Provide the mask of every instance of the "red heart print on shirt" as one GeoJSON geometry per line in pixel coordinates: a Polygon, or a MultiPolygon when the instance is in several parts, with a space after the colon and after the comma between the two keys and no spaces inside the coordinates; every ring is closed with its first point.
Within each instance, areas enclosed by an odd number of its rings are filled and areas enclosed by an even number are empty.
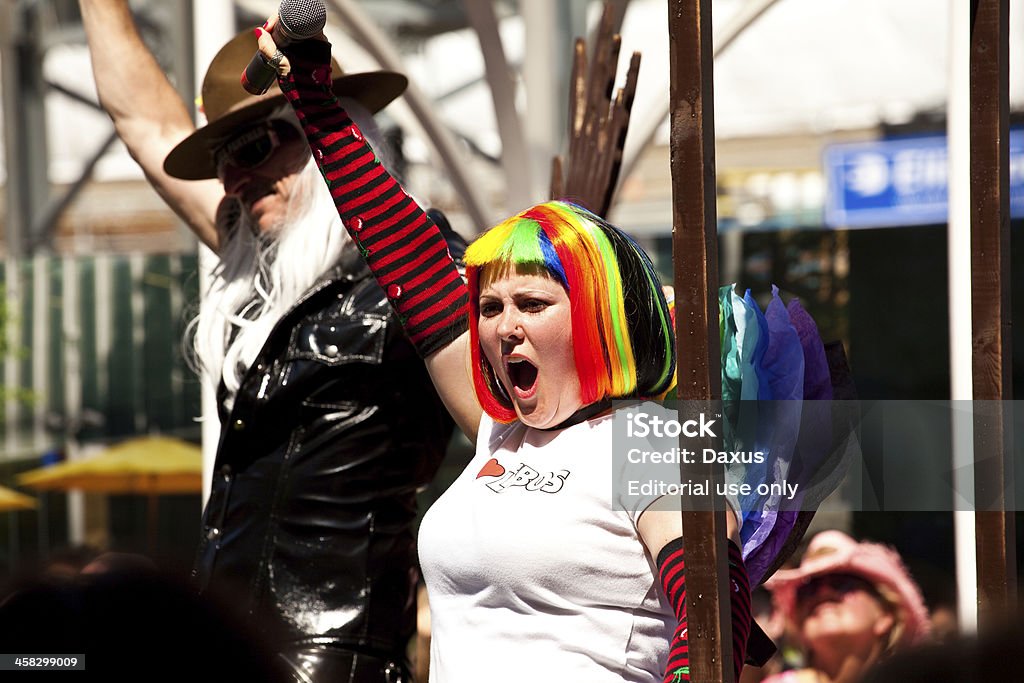
{"type": "Polygon", "coordinates": [[[505,474],[505,468],[494,458],[492,458],[483,465],[476,478],[478,479],[485,476],[499,477],[505,474]]]}

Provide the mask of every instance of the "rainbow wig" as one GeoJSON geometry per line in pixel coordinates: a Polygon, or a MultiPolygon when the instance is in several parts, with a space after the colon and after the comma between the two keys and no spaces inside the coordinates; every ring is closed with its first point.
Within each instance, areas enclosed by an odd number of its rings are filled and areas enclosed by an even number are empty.
{"type": "Polygon", "coordinates": [[[572,335],[576,368],[580,380],[583,406],[608,398],[660,398],[675,384],[675,349],[670,312],[652,262],[640,246],[625,233],[580,206],[560,201],[552,201],[529,208],[490,229],[470,245],[465,254],[470,295],[472,372],[476,393],[484,410],[495,420],[507,423],[516,419],[513,405],[481,350],[478,327],[481,271],[485,268],[511,269],[522,266],[542,269],[566,289],[571,306],[572,335]]]}

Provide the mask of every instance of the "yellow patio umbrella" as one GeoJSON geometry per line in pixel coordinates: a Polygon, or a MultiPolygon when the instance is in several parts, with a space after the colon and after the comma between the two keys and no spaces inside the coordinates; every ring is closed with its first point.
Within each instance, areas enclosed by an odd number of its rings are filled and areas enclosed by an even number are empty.
{"type": "Polygon", "coordinates": [[[0,486],[0,511],[28,510],[37,508],[37,502],[35,498],[21,493],[6,487],[0,486]]]}
{"type": "Polygon", "coordinates": [[[202,459],[200,446],[182,440],[163,436],[147,436],[127,440],[88,457],[28,471],[17,476],[18,484],[38,490],[78,490],[95,493],[144,495],[148,497],[148,530],[150,549],[155,545],[157,502],[157,495],[202,492],[202,459]]]}
{"type": "Polygon", "coordinates": [[[110,447],[95,455],[25,472],[17,476],[19,484],[38,490],[80,490],[97,493],[151,495],[200,492],[202,487],[201,447],[179,439],[161,436],[148,436],[128,440],[110,447]]]}

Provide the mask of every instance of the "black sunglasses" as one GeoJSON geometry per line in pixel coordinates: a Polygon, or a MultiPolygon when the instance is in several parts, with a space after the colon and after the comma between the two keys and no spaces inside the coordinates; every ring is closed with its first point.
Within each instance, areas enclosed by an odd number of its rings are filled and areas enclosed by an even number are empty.
{"type": "Polygon", "coordinates": [[[282,143],[297,138],[298,132],[290,123],[280,119],[273,119],[264,121],[227,140],[214,148],[213,155],[218,177],[224,178],[224,168],[229,164],[239,169],[250,170],[257,168],[267,162],[282,143]]]}
{"type": "Polygon", "coordinates": [[[796,604],[802,604],[817,596],[822,591],[828,591],[833,594],[842,595],[859,590],[862,590],[871,594],[876,594],[874,586],[867,580],[859,576],[848,574],[825,574],[813,578],[799,587],[796,592],[796,604]]]}

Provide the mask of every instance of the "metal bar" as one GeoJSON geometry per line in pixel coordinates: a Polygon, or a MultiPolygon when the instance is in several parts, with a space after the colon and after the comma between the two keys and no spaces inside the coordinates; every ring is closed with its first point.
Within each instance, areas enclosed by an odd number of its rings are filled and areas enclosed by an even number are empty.
{"type": "MultiPolygon", "coordinates": [[[[81,427],[82,413],[81,305],[77,258],[73,256],[63,256],[61,271],[61,335],[63,343],[61,348],[64,393],[63,416],[63,442],[66,458],[69,462],[79,458],[81,450],[78,433],[81,427]]],[[[67,515],[69,543],[74,546],[85,543],[87,527],[85,493],[81,491],[69,491],[67,495],[67,515]]]]}
{"type": "MultiPolygon", "coordinates": [[[[469,168],[453,139],[451,132],[446,128],[435,113],[430,101],[414,82],[410,82],[403,96],[418,119],[441,160],[470,217],[481,229],[492,224],[487,206],[476,183],[471,182],[469,168]]],[[[402,60],[387,38],[366,15],[365,11],[354,0],[327,0],[327,6],[340,18],[341,22],[364,48],[385,68],[404,73],[402,60]]]]}
{"type": "Polygon", "coordinates": [[[70,206],[91,179],[95,166],[117,139],[117,134],[114,130],[107,137],[84,165],[81,172],[73,184],[67,188],[61,196],[53,199],[48,203],[38,220],[32,227],[28,250],[29,254],[42,247],[52,247],[52,242],[57,230],[59,220],[68,206],[70,206]]]}
{"type": "Polygon", "coordinates": [[[972,8],[970,60],[971,232],[973,375],[976,504],[981,508],[976,517],[979,625],[984,630],[1016,612],[1016,578],[1012,489],[1012,460],[1006,456],[1010,445],[1009,421],[1004,418],[1003,401],[1012,397],[1012,359],[1010,343],[1010,267],[1008,118],[1009,114],[1009,0],[974,0],[972,8]]]}
{"type": "MultiPolygon", "coordinates": [[[[170,310],[173,315],[185,309],[186,300],[183,290],[183,279],[182,254],[169,254],[169,272],[170,276],[169,297],[170,310]]],[[[184,369],[180,363],[173,363],[170,371],[171,395],[174,403],[171,412],[173,424],[180,425],[188,423],[188,416],[183,414],[183,399],[186,383],[186,379],[184,369]]],[[[172,335],[169,341],[174,358],[188,358],[188,351],[182,347],[182,336],[179,329],[175,328],[177,333],[172,335]]]]}
{"type": "MultiPolygon", "coordinates": [[[[230,0],[204,0],[201,12],[195,12],[195,2],[192,8],[192,15],[188,25],[191,30],[191,43],[193,50],[193,83],[201,83],[206,70],[218,50],[235,35],[236,30],[234,14],[236,4],[230,0]]],[[[220,434],[220,422],[214,388],[208,372],[204,370],[200,375],[202,420],[201,431],[202,435],[203,489],[200,506],[205,506],[210,495],[217,447],[220,434]]],[[[199,294],[200,300],[207,295],[218,259],[211,250],[199,240],[198,245],[199,294]]]]}
{"type": "MultiPolygon", "coordinates": [[[[117,138],[116,132],[111,134],[86,163],[78,177],[62,196],[48,199],[42,189],[49,190],[48,179],[46,185],[29,189],[35,195],[22,223],[26,232],[17,239],[29,255],[41,247],[51,247],[58,221],[90,179],[95,166],[117,138]]],[[[192,93],[196,91],[192,74],[193,66],[191,40],[191,32],[181,27],[187,24],[186,20],[191,14],[192,0],[178,0],[173,7],[178,16],[170,23],[170,29],[176,36],[172,42],[177,52],[171,61],[175,66],[178,89],[190,110],[194,109],[192,93]]],[[[94,99],[53,81],[41,81],[41,93],[49,90],[58,92],[72,100],[103,112],[102,107],[94,99]]],[[[41,52],[55,43],[52,36],[47,36],[47,40],[36,45],[36,51],[41,52]]],[[[179,222],[179,231],[189,239],[196,240],[192,232],[179,222]]],[[[139,20],[149,20],[148,6],[138,12],[139,20]]],[[[41,173],[46,174],[46,154],[41,157],[43,166],[41,173]]],[[[33,186],[39,186],[39,181],[32,181],[33,186]]],[[[34,62],[43,63],[40,56],[34,62]]],[[[42,74],[40,70],[37,77],[42,80],[42,74]]]]}
{"type": "Polygon", "coordinates": [[[526,96],[526,119],[529,123],[525,132],[530,159],[535,196],[542,197],[548,189],[545,183],[549,160],[562,149],[564,138],[561,122],[566,120],[560,93],[566,92],[571,65],[568,48],[573,38],[565,22],[569,20],[565,7],[547,0],[522,0],[519,4],[525,32],[525,47],[522,71],[526,96]]]}
{"type": "Polygon", "coordinates": [[[30,361],[31,373],[31,388],[34,395],[39,398],[33,406],[32,432],[33,444],[37,452],[41,453],[50,448],[53,442],[46,426],[46,415],[51,408],[49,403],[52,393],[50,389],[49,361],[51,353],[49,342],[53,333],[50,316],[51,292],[49,272],[49,259],[38,253],[32,256],[31,265],[31,325],[29,341],[26,345],[31,351],[30,361]]]}
{"type": "Polygon", "coordinates": [[[4,227],[7,252],[15,257],[23,254],[28,231],[38,213],[45,204],[49,193],[44,96],[44,82],[42,74],[42,56],[39,46],[39,8],[24,3],[6,2],[0,5],[0,66],[2,70],[3,100],[3,119],[7,174],[6,186],[7,214],[4,227]]]}
{"type": "MultiPolygon", "coordinates": [[[[673,211],[673,251],[676,315],[678,395],[685,402],[721,399],[717,288],[718,284],[713,98],[713,73],[711,0],[672,0],[668,3],[670,58],[670,147],[673,211]]],[[[682,464],[681,480],[712,481],[706,496],[683,496],[682,522],[686,564],[688,631],[691,681],[733,681],[731,623],[728,607],[728,571],[725,550],[725,515],[712,494],[721,475],[720,465],[682,464]]]]}
{"type": "Polygon", "coordinates": [[[146,256],[140,253],[129,254],[129,264],[131,288],[129,303],[131,312],[131,364],[134,412],[133,413],[135,433],[144,433],[148,431],[146,404],[146,380],[144,360],[146,328],[145,323],[145,298],[143,293],[146,262],[146,256]]]}
{"type": "Polygon", "coordinates": [[[6,399],[2,411],[6,428],[6,434],[3,441],[5,450],[9,453],[19,452],[24,445],[24,432],[19,418],[27,411],[21,400],[8,400],[21,393],[24,388],[21,356],[19,350],[23,348],[24,332],[24,317],[22,313],[21,304],[26,293],[17,258],[9,253],[4,261],[4,277],[3,288],[0,294],[4,299],[6,314],[4,321],[4,329],[0,331],[5,336],[3,364],[4,382],[10,394],[1,393],[6,399]]]}
{"type": "Polygon", "coordinates": [[[951,434],[954,493],[953,505],[958,621],[961,633],[969,634],[977,631],[977,567],[974,501],[974,462],[973,422],[967,409],[973,396],[972,366],[971,269],[970,152],[970,27],[971,5],[960,0],[947,0],[949,17],[949,84],[947,102],[948,174],[949,201],[947,240],[951,399],[951,434]]]}
{"type": "Polygon", "coordinates": [[[95,98],[84,95],[61,84],[53,81],[47,80],[45,84],[50,91],[57,92],[78,103],[83,104],[97,111],[105,111],[95,98]]]}
{"type": "MultiPolygon", "coordinates": [[[[172,58],[176,87],[191,115],[195,118],[196,102],[195,95],[199,90],[196,84],[200,82],[197,75],[196,53],[193,43],[194,34],[192,23],[194,0],[178,0],[173,3],[170,21],[164,26],[164,30],[171,34],[172,58]]],[[[184,224],[179,226],[183,229],[191,233],[184,224]]]]}
{"type": "MultiPolygon", "coordinates": [[[[169,21],[165,22],[162,30],[170,36],[169,52],[174,76],[173,82],[192,118],[196,118],[197,101],[196,94],[200,89],[201,78],[198,74],[197,53],[194,44],[195,32],[193,26],[194,7],[196,3],[192,0],[177,0],[172,5],[169,21]]],[[[180,219],[177,223],[177,233],[182,242],[188,244],[199,244],[198,236],[180,219]]],[[[213,3],[207,0],[203,4],[203,15],[206,16],[207,6],[213,3]]]]}
{"type": "MultiPolygon", "coordinates": [[[[629,177],[644,151],[653,140],[657,131],[669,115],[669,111],[663,106],[656,108],[640,108],[633,127],[634,131],[626,145],[622,167],[619,178],[620,186],[629,177]]],[[[742,6],[721,30],[715,32],[713,53],[716,58],[726,51],[743,32],[779,0],[750,0],[742,6]]]]}
{"type": "Polygon", "coordinates": [[[515,104],[516,85],[502,44],[496,15],[491,0],[463,0],[463,5],[470,24],[477,36],[484,61],[486,78],[491,93],[498,130],[502,143],[501,159],[505,174],[506,194],[506,208],[513,213],[533,203],[531,171],[524,132],[515,104]]]}

